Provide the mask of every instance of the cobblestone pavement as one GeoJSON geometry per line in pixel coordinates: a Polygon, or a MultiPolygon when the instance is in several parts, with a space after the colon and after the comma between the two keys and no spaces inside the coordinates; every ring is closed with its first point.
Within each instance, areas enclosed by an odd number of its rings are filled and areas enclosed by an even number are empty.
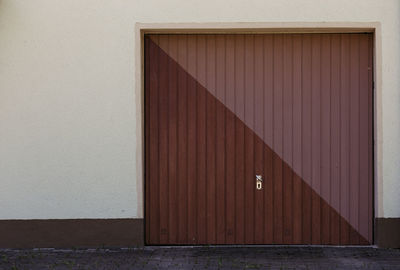
{"type": "Polygon", "coordinates": [[[259,246],[245,247],[239,247],[156,247],[113,249],[75,249],[71,250],[49,249],[19,250],[0,250],[0,269],[127,269],[329,269],[400,269],[400,249],[381,249],[370,247],[307,247],[259,246]]]}

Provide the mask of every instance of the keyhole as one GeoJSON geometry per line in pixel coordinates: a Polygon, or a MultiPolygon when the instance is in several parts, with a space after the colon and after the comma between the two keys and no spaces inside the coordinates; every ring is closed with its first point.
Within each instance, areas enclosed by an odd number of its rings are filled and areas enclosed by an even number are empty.
{"type": "Polygon", "coordinates": [[[257,190],[261,190],[262,188],[262,182],[261,181],[257,181],[256,186],[257,190]]]}

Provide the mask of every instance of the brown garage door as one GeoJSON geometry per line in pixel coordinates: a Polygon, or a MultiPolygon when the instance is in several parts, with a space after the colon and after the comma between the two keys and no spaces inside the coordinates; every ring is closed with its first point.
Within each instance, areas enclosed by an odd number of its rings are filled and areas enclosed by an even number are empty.
{"type": "Polygon", "coordinates": [[[331,244],[352,245],[372,243],[373,198],[372,53],[372,34],[284,34],[238,35],[145,35],[145,72],[146,208],[145,215],[147,244],[331,244]]]}

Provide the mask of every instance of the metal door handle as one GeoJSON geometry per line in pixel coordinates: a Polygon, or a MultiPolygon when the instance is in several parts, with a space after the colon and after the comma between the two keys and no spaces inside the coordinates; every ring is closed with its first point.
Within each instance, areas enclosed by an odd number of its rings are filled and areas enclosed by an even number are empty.
{"type": "Polygon", "coordinates": [[[257,190],[261,190],[262,188],[262,184],[263,178],[262,180],[262,175],[256,175],[256,188],[257,190]]]}

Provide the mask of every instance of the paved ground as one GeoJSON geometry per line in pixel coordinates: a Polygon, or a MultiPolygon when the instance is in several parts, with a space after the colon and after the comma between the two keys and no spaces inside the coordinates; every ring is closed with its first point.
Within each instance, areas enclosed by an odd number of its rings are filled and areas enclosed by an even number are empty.
{"type": "Polygon", "coordinates": [[[49,249],[27,250],[0,250],[0,269],[128,269],[328,269],[400,269],[400,250],[359,247],[354,248],[332,247],[268,247],[254,246],[251,247],[152,247],[125,249],[89,249],[65,250],[49,249]]]}

